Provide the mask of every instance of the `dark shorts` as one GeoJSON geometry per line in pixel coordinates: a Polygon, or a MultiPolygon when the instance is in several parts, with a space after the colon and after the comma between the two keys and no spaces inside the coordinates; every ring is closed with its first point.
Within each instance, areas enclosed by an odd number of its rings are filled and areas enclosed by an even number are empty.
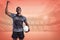
{"type": "Polygon", "coordinates": [[[12,37],[13,38],[17,38],[24,39],[24,32],[13,32],[12,37]]]}

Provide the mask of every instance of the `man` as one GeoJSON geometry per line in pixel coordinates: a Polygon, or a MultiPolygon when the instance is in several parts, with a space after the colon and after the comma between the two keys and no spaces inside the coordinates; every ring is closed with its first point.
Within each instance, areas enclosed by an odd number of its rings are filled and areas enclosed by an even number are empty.
{"type": "Polygon", "coordinates": [[[24,39],[24,35],[23,26],[23,21],[26,25],[27,27],[28,25],[28,31],[26,31],[26,33],[30,31],[30,29],[26,19],[26,17],[22,16],[21,13],[21,9],[22,8],[18,7],[16,9],[17,14],[11,13],[8,11],[8,5],[10,2],[8,0],[6,6],[5,11],[6,15],[7,15],[12,18],[13,22],[13,32],[12,36],[13,40],[17,40],[18,37],[20,39],[18,40],[23,40],[24,39]]]}

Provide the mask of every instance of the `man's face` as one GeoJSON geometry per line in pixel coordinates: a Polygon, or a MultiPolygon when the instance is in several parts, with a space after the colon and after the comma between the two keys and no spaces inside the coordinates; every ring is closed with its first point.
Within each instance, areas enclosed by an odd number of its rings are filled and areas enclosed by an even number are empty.
{"type": "Polygon", "coordinates": [[[17,6],[16,11],[19,15],[21,13],[21,9],[22,8],[18,7],[17,6]]]}

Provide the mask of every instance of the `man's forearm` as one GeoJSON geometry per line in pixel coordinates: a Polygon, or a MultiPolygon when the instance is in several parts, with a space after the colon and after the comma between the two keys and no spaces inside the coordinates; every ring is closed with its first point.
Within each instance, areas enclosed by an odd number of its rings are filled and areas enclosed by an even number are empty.
{"type": "Polygon", "coordinates": [[[7,15],[8,11],[8,3],[6,5],[5,12],[7,15]]]}
{"type": "Polygon", "coordinates": [[[27,27],[28,25],[28,33],[30,30],[30,28],[27,22],[25,23],[27,27]]]}
{"type": "Polygon", "coordinates": [[[26,23],[25,22],[26,26],[30,27],[29,26],[27,22],[26,23]]]}
{"type": "Polygon", "coordinates": [[[27,22],[26,27],[27,25],[30,31],[30,28],[27,22]]]}

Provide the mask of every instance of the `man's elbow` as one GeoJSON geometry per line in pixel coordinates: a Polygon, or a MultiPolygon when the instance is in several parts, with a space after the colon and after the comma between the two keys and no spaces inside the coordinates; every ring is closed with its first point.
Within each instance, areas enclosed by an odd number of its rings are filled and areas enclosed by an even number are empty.
{"type": "Polygon", "coordinates": [[[4,13],[7,14],[7,12],[4,13]]]}
{"type": "Polygon", "coordinates": [[[5,10],[5,14],[7,14],[8,13],[6,8],[5,10]]]}
{"type": "Polygon", "coordinates": [[[5,10],[5,14],[8,14],[7,10],[6,12],[5,10]]]}

